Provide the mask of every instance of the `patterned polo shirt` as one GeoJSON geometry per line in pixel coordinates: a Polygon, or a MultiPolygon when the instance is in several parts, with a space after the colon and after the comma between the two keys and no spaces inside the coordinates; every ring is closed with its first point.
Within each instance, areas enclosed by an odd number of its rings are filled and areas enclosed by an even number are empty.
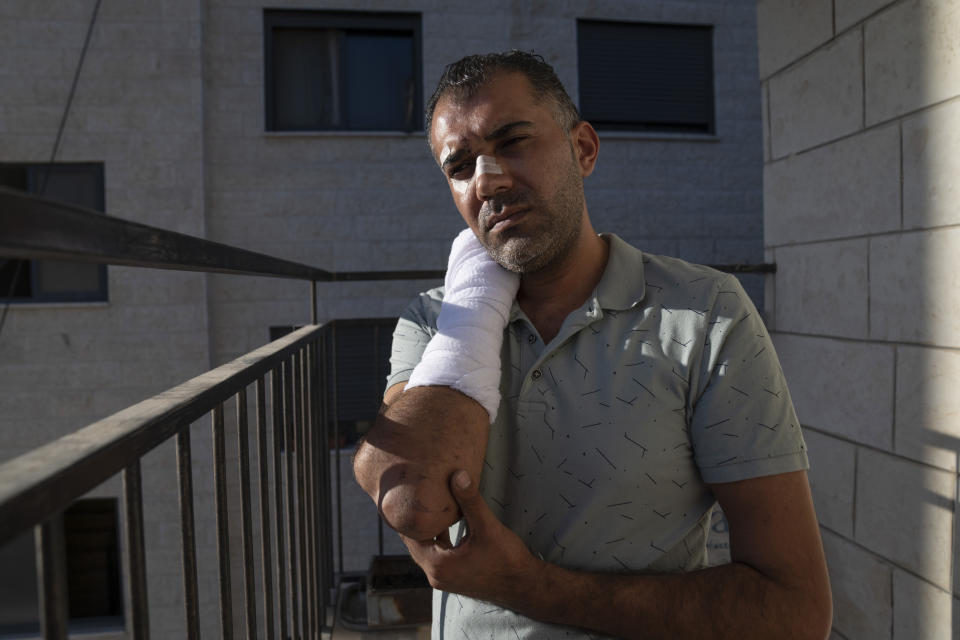
{"type": "MultiPolygon", "coordinates": [[[[735,277],[698,265],[638,251],[614,235],[604,235],[611,246],[607,265],[594,294],[566,318],[557,336],[546,344],[515,302],[502,347],[501,406],[490,432],[480,490],[494,514],[544,560],[566,567],[597,571],[692,571],[706,565],[706,535],[714,499],[708,485],[808,468],[807,456],[799,425],[774,349],[760,316],[735,277]]],[[[488,604],[454,594],[436,594],[433,631],[435,637],[543,637],[547,626],[488,604]]],[[[395,330],[388,386],[405,381],[434,333],[443,295],[442,287],[422,293],[403,313],[395,330]]],[[[550,637],[592,637],[579,630],[551,627],[550,637]]]]}

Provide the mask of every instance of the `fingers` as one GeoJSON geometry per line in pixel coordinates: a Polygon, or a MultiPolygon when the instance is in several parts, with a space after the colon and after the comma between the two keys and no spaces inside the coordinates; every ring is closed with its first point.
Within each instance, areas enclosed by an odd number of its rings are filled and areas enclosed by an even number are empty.
{"type": "Polygon", "coordinates": [[[433,542],[435,546],[441,549],[445,550],[449,550],[453,548],[453,546],[450,539],[448,530],[445,530],[435,538],[433,542]]]}

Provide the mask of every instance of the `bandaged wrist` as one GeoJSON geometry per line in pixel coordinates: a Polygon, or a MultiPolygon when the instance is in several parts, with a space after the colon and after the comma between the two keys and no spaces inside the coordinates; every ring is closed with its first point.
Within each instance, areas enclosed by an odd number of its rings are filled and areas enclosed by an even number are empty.
{"type": "Polygon", "coordinates": [[[445,293],[437,323],[438,333],[430,340],[418,365],[414,369],[405,388],[424,386],[449,386],[474,399],[484,407],[493,423],[500,401],[500,355],[504,329],[507,324],[511,307],[519,286],[519,276],[503,268],[491,258],[469,228],[457,235],[451,250],[445,282],[445,293]]]}

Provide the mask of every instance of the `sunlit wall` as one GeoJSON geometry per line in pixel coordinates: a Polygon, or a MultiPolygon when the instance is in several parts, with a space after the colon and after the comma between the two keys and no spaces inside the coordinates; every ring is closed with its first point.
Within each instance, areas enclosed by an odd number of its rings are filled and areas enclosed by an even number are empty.
{"type": "Polygon", "coordinates": [[[810,449],[812,485],[830,567],[835,603],[834,635],[838,638],[952,638],[960,628],[954,608],[956,588],[955,514],[960,428],[960,277],[960,31],[960,3],[954,1],[759,0],[758,6],[760,71],[763,89],[765,149],[764,194],[765,248],[779,270],[768,284],[767,311],[810,449]]]}

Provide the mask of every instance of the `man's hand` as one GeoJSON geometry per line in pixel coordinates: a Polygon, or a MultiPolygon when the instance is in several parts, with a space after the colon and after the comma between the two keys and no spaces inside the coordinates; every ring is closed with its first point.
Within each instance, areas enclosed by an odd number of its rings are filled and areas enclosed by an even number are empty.
{"type": "Polygon", "coordinates": [[[533,556],[519,537],[500,522],[488,507],[479,492],[476,484],[465,470],[460,470],[451,475],[450,487],[467,524],[467,535],[458,546],[453,547],[446,530],[434,540],[420,542],[404,536],[404,540],[413,558],[424,570],[431,584],[434,588],[506,606],[517,607],[518,598],[522,599],[528,584],[538,573],[538,567],[544,563],[533,556]]]}
{"type": "Polygon", "coordinates": [[[730,520],[733,563],[685,574],[594,573],[567,569],[535,558],[520,539],[496,519],[465,472],[459,470],[451,476],[450,489],[467,521],[469,533],[459,546],[453,548],[445,532],[432,541],[420,542],[404,538],[409,550],[435,588],[491,602],[535,620],[593,630],[616,636],[648,640],[680,638],[726,638],[737,639],[798,638],[823,639],[829,634],[831,611],[829,583],[805,472],[795,472],[712,486],[730,520]]]}

